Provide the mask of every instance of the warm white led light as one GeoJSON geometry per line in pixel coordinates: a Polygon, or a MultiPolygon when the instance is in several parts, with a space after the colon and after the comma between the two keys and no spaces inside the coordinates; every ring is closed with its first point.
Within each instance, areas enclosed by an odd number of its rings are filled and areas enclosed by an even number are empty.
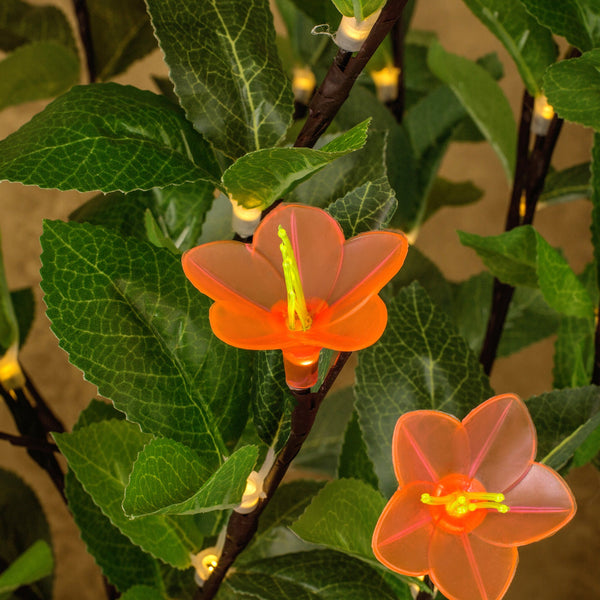
{"type": "Polygon", "coordinates": [[[534,105],[534,111],[531,126],[531,130],[534,135],[545,136],[547,133],[551,122],[554,116],[554,109],[548,102],[547,97],[543,94],[539,94],[535,96],[534,105]]]}
{"type": "Polygon", "coordinates": [[[234,509],[236,513],[247,514],[253,511],[256,507],[260,499],[266,498],[266,494],[263,489],[265,476],[269,473],[275,459],[275,455],[272,446],[268,451],[261,469],[257,472],[253,470],[248,477],[245,491],[242,498],[240,505],[234,509]]]}
{"type": "Polygon", "coordinates": [[[339,28],[334,37],[335,42],[340,48],[349,52],[355,52],[359,51],[379,16],[381,9],[379,9],[361,22],[354,17],[349,17],[343,16],[339,28]]]}
{"type": "Polygon", "coordinates": [[[293,69],[292,88],[295,101],[307,105],[310,100],[316,85],[316,77],[310,68],[306,67],[297,67],[293,69]]]}
{"type": "Polygon", "coordinates": [[[7,390],[11,390],[25,386],[25,378],[18,361],[18,345],[16,341],[6,352],[0,360],[0,381],[7,390]]]}
{"type": "Polygon", "coordinates": [[[239,204],[231,197],[231,202],[233,210],[232,221],[232,229],[242,238],[247,238],[253,235],[260,222],[262,212],[262,208],[256,208],[248,209],[239,204]]]}
{"type": "Polygon", "coordinates": [[[370,74],[375,84],[377,97],[380,102],[384,103],[391,102],[397,99],[398,95],[398,79],[400,74],[400,70],[397,66],[389,65],[380,70],[371,71],[370,74]]]}

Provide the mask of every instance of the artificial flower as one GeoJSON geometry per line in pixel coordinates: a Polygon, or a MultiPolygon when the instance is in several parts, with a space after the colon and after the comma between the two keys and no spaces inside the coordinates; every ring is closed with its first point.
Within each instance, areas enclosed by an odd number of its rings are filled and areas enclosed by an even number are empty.
{"type": "Polygon", "coordinates": [[[344,352],[358,350],[373,344],[383,333],[387,320],[386,306],[377,294],[401,267],[407,253],[408,244],[403,234],[385,231],[366,232],[346,241],[338,223],[323,210],[310,206],[282,204],[268,214],[256,229],[252,244],[230,241],[208,243],[189,250],[182,257],[183,271],[195,287],[215,301],[209,313],[212,330],[218,338],[235,347],[258,350],[282,349],[288,386],[303,390],[317,383],[319,353],[322,347],[344,352]]]}
{"type": "Polygon", "coordinates": [[[535,428],[525,405],[517,396],[506,394],[491,398],[472,411],[462,422],[442,412],[423,410],[406,413],[398,421],[393,436],[393,463],[399,486],[382,513],[373,535],[373,550],[377,559],[390,569],[403,574],[417,576],[428,574],[435,585],[451,600],[498,600],[504,595],[513,577],[518,559],[517,547],[549,536],[565,525],[575,514],[575,500],[564,480],[550,468],[534,461],[536,450],[535,428]]]}

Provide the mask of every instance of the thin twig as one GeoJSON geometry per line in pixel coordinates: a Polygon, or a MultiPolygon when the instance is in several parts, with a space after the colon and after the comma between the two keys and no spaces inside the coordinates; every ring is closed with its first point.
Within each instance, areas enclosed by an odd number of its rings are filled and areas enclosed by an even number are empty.
{"type": "Polygon", "coordinates": [[[272,498],[293,460],[301,448],[311,429],[320,406],[351,354],[346,352],[340,354],[317,392],[313,393],[309,391],[293,392],[297,403],[291,417],[291,432],[288,440],[276,459],[265,479],[263,487],[266,497],[260,500],[253,512],[246,514],[232,513],[228,523],[224,546],[216,568],[195,596],[195,600],[211,600],[216,594],[229,569],[237,557],[246,547],[252,539],[257,530],[260,516],[272,498]]]}
{"type": "Polygon", "coordinates": [[[397,94],[396,99],[388,103],[387,106],[394,116],[398,123],[402,123],[405,106],[405,84],[404,61],[406,24],[404,23],[405,19],[405,14],[403,10],[402,16],[394,24],[391,31],[392,48],[393,54],[394,66],[399,69],[397,84],[397,94]]]}
{"type": "Polygon", "coordinates": [[[36,450],[43,452],[52,453],[59,452],[58,447],[54,444],[28,436],[17,436],[4,432],[0,432],[0,440],[4,440],[9,442],[12,445],[29,449],[36,450]]]}
{"type": "Polygon", "coordinates": [[[79,33],[85,56],[89,82],[93,83],[96,79],[95,55],[91,33],[89,13],[86,0],[72,0],[77,22],[79,33]]]}
{"type": "Polygon", "coordinates": [[[28,392],[33,400],[40,420],[44,426],[47,432],[53,432],[62,433],[66,431],[64,425],[51,409],[40,393],[27,372],[23,368],[22,371],[26,380],[25,390],[28,392]]]}

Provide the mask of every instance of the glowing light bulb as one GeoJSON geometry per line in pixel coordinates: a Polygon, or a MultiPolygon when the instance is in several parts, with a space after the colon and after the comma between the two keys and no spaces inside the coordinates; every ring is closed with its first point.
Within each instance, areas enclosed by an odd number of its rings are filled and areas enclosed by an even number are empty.
{"type": "Polygon", "coordinates": [[[534,135],[545,136],[547,133],[551,122],[554,116],[554,108],[549,104],[545,95],[541,93],[536,96],[534,102],[534,111],[531,126],[531,130],[534,135]]]}
{"type": "Polygon", "coordinates": [[[0,381],[5,388],[10,391],[25,385],[25,377],[18,361],[18,346],[16,341],[6,352],[0,360],[0,381]]]}
{"type": "Polygon", "coordinates": [[[201,552],[195,555],[191,555],[190,558],[192,565],[196,571],[195,578],[198,585],[202,586],[217,566],[220,555],[220,551],[216,546],[212,546],[205,549],[201,552]]]}
{"type": "Polygon", "coordinates": [[[253,511],[256,507],[260,499],[266,498],[266,494],[263,489],[265,477],[269,472],[275,460],[274,448],[270,447],[265,457],[264,463],[258,472],[252,471],[248,477],[245,490],[240,505],[233,510],[240,514],[247,514],[253,511]]]}
{"type": "Polygon", "coordinates": [[[316,85],[316,78],[310,67],[297,67],[293,69],[292,88],[295,101],[305,105],[309,103],[316,85]]]}
{"type": "Polygon", "coordinates": [[[360,21],[353,17],[349,17],[343,16],[338,30],[335,35],[334,40],[338,47],[349,52],[355,52],[359,51],[379,16],[381,9],[380,9],[370,15],[364,20],[360,21]]]}
{"type": "Polygon", "coordinates": [[[230,198],[233,210],[232,221],[232,229],[242,238],[247,238],[253,235],[261,220],[262,208],[245,208],[232,198],[230,198]]]}
{"type": "Polygon", "coordinates": [[[401,71],[397,66],[389,65],[380,70],[371,71],[370,74],[375,84],[377,97],[380,102],[384,103],[391,102],[397,99],[398,95],[398,80],[401,71]]]}

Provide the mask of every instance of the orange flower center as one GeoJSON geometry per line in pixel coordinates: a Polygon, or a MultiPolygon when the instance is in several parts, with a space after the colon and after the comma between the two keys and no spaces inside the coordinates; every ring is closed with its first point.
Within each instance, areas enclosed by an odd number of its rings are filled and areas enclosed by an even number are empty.
{"type": "Polygon", "coordinates": [[[489,493],[479,481],[460,474],[452,474],[441,479],[438,484],[433,494],[425,493],[421,495],[421,502],[431,507],[432,515],[436,524],[451,533],[465,533],[471,531],[481,523],[490,509],[504,514],[509,511],[509,507],[503,503],[504,495],[500,493],[489,493]]]}

